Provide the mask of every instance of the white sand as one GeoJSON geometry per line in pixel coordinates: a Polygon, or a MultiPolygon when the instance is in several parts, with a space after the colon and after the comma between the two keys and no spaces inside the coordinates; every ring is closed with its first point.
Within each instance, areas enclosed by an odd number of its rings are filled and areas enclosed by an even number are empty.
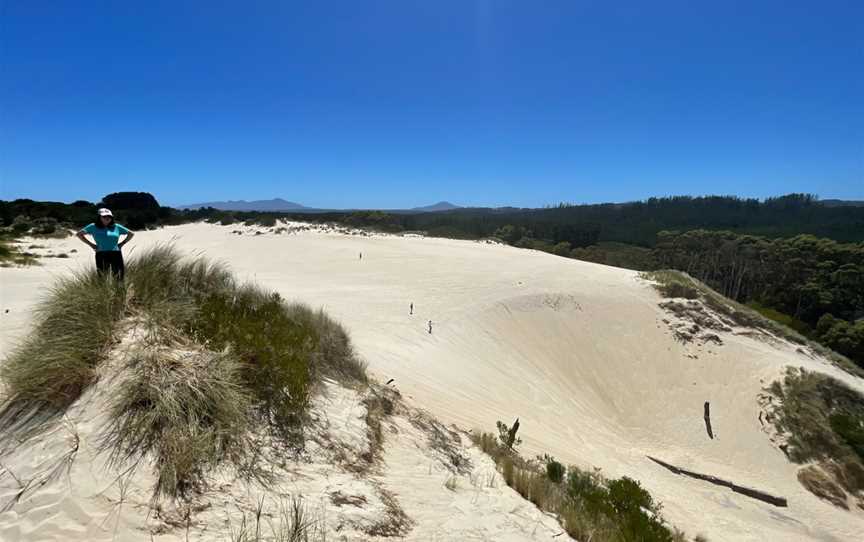
{"type": "MultiPolygon", "coordinates": [[[[600,467],[610,476],[628,475],[641,481],[664,506],[664,516],[691,536],[702,533],[712,540],[856,540],[864,530],[864,516],[840,510],[808,493],[795,479],[796,469],[770,441],[758,422],[757,394],[791,364],[831,373],[864,392],[863,382],[781,344],[774,345],[732,333],[721,333],[723,345],[683,345],[673,339],[655,291],[632,272],[499,245],[439,239],[347,235],[309,231],[279,235],[250,235],[259,228],[197,224],[139,233],[126,258],[147,245],[173,240],[180,249],[227,262],[238,275],[292,298],[324,309],[347,326],[359,352],[379,380],[395,379],[394,385],[415,404],[429,410],[443,422],[492,431],[496,420],[520,419],[524,455],[548,452],[564,462],[600,467]],[[711,474],[786,497],[790,507],[777,508],[704,482],[677,476],[646,459],[648,453],[679,466],[711,474]],[[702,405],[710,400],[715,439],[707,438],[702,418],[702,405]],[[429,319],[433,321],[433,334],[426,332],[429,319]],[[248,232],[241,236],[229,233],[238,229],[248,232]],[[407,314],[412,301],[415,315],[407,314]]],[[[52,251],[79,248],[70,260],[46,259],[42,268],[0,269],[1,352],[5,352],[25,330],[30,310],[45,287],[68,269],[91,265],[92,255],[76,240],[51,241],[52,251]]],[[[414,518],[423,523],[422,496],[416,496],[414,518]]]]}

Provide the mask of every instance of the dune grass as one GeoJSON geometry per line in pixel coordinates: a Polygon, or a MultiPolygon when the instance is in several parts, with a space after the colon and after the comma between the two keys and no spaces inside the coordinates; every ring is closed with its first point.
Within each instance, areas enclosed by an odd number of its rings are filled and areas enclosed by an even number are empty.
{"type": "Polygon", "coordinates": [[[154,457],[157,480],[153,495],[165,497],[187,496],[200,487],[205,472],[225,461],[241,468],[248,456],[251,444],[247,435],[251,426],[249,418],[251,399],[241,383],[239,362],[230,351],[218,353],[197,348],[177,339],[145,344],[131,355],[126,365],[125,376],[110,404],[109,425],[103,430],[102,449],[110,452],[110,463],[118,468],[139,462],[147,456],[154,457]]]}
{"type": "Polygon", "coordinates": [[[322,516],[308,505],[301,496],[293,495],[280,498],[276,504],[275,513],[264,513],[264,499],[260,497],[256,509],[250,512],[244,512],[236,528],[231,525],[229,519],[230,542],[326,542],[326,526],[322,516]]]}
{"type": "Polygon", "coordinates": [[[33,331],[0,366],[0,377],[5,391],[0,412],[0,429],[21,423],[30,416],[63,412],[97,379],[97,366],[113,345],[118,320],[123,317],[126,307],[126,295],[123,286],[109,277],[104,279],[93,272],[76,274],[59,280],[50,291],[46,299],[35,310],[33,331]]]}
{"type": "MultiPolygon", "coordinates": [[[[864,504],[864,396],[832,377],[803,369],[789,368],[783,380],[773,382],[768,390],[779,399],[779,404],[772,416],[772,420],[778,431],[788,438],[787,455],[796,463],[817,463],[824,473],[820,478],[826,478],[835,484],[829,491],[837,494],[838,486],[864,504]]],[[[799,475],[799,480],[809,489],[822,497],[829,492],[818,490],[819,486],[828,487],[826,480],[818,480],[811,468],[811,474],[799,475]]]]}
{"type": "Polygon", "coordinates": [[[7,443],[21,441],[23,432],[39,431],[47,421],[56,420],[99,378],[102,363],[120,339],[119,334],[143,327],[144,338],[135,338],[132,352],[118,368],[122,383],[110,400],[111,418],[103,432],[103,447],[116,467],[151,457],[158,478],[153,497],[184,498],[199,485],[205,472],[223,463],[243,469],[253,452],[244,435],[262,420],[279,436],[296,438],[301,432],[310,397],[323,377],[331,377],[349,386],[366,383],[365,368],[354,353],[346,331],[323,313],[299,304],[287,304],[278,294],[236,282],[226,267],[200,258],[183,258],[171,246],[157,246],[129,262],[125,283],[92,271],[60,280],[37,309],[34,330],[0,367],[3,393],[0,402],[0,440],[7,443]]]}
{"type": "Polygon", "coordinates": [[[607,479],[597,470],[589,472],[574,466],[566,468],[548,455],[532,460],[524,459],[491,433],[474,431],[472,441],[494,460],[507,485],[545,512],[554,514],[566,532],[575,539],[602,542],[682,542],[686,539],[683,533],[666,525],[661,513],[662,508],[638,482],[627,477],[607,479]]]}

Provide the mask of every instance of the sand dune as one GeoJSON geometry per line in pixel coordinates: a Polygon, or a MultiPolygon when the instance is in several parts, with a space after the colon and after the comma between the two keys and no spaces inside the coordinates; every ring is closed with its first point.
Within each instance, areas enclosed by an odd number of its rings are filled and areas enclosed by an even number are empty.
{"type": "MultiPolygon", "coordinates": [[[[568,463],[600,467],[611,476],[627,475],[638,479],[664,504],[665,517],[691,535],[703,533],[711,540],[856,540],[864,530],[864,515],[837,509],[805,491],[795,479],[796,468],[771,444],[758,419],[757,394],[791,364],[830,373],[864,392],[864,383],[780,341],[766,342],[736,332],[718,332],[723,344],[682,344],[674,339],[654,289],[632,272],[499,245],[439,239],[349,235],[312,230],[293,233],[253,235],[256,229],[197,224],[140,233],[127,257],[149,244],[172,241],[182,250],[225,261],[239,276],[325,310],[348,327],[358,351],[381,382],[391,379],[405,397],[445,422],[465,428],[493,429],[495,422],[520,417],[525,455],[547,452],[568,463]],[[788,498],[789,508],[778,508],[697,480],[677,476],[646,458],[650,454],[682,467],[709,473],[788,498]],[[702,419],[703,402],[710,401],[715,439],[708,438],[702,419]]],[[[54,277],[76,267],[91,265],[91,255],[75,240],[52,241],[52,250],[79,248],[70,260],[46,259],[43,268],[0,269],[2,321],[0,350],[5,353],[26,328],[30,309],[54,277]]]]}

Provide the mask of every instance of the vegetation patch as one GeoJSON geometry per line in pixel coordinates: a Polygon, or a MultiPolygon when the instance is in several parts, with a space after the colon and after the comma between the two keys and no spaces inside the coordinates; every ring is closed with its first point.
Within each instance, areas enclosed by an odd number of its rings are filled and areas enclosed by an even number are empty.
{"type": "Polygon", "coordinates": [[[0,237],[0,267],[25,266],[38,265],[37,255],[28,251],[22,252],[15,246],[13,240],[0,237]]]}
{"type": "Polygon", "coordinates": [[[606,479],[598,470],[586,471],[574,466],[567,468],[548,455],[529,460],[522,458],[512,447],[518,442],[512,427],[498,421],[498,436],[485,432],[474,432],[471,437],[475,444],[493,459],[507,484],[543,511],[554,514],[568,535],[578,540],[590,540],[600,542],[674,542],[686,540],[683,533],[667,525],[661,513],[662,507],[639,482],[630,478],[606,479]]]}
{"type": "Polygon", "coordinates": [[[121,385],[110,400],[110,419],[104,430],[102,447],[116,467],[139,464],[144,458],[151,458],[158,477],[153,498],[186,498],[200,486],[206,472],[223,464],[251,474],[256,470],[248,462],[256,455],[246,436],[263,419],[278,437],[297,437],[302,430],[306,408],[317,383],[326,376],[350,385],[366,383],[365,368],[357,359],[345,330],[323,313],[283,301],[278,294],[236,283],[226,268],[200,258],[184,259],[168,245],[146,251],[128,264],[125,283],[92,271],[61,280],[36,311],[35,330],[0,366],[3,394],[0,404],[0,440],[10,446],[59,418],[108,368],[119,371],[121,385]],[[119,341],[120,332],[139,327],[145,334],[121,367],[99,367],[119,341]]]}
{"type": "MultiPolygon", "coordinates": [[[[860,367],[844,356],[802,335],[792,328],[788,327],[781,322],[762,315],[754,309],[723,296],[705,284],[683,272],[674,270],[662,270],[640,273],[640,277],[652,282],[653,287],[665,298],[682,298],[693,301],[698,301],[713,311],[723,324],[732,325],[758,330],[808,348],[829,360],[842,369],[854,375],[864,377],[864,368],[860,367]]],[[[665,302],[660,305],[683,318],[693,319],[692,303],[673,303],[665,302]]]]}
{"type": "Polygon", "coordinates": [[[146,343],[131,355],[124,370],[125,378],[111,401],[109,423],[104,432],[102,448],[110,452],[111,463],[117,467],[137,463],[149,456],[154,457],[157,480],[153,496],[168,497],[187,497],[201,487],[205,472],[224,461],[242,467],[251,445],[248,438],[251,401],[241,382],[241,365],[231,351],[214,352],[201,349],[178,337],[155,337],[151,334],[146,343]]]}
{"type": "Polygon", "coordinates": [[[63,413],[97,377],[97,367],[114,344],[117,323],[124,315],[127,309],[125,288],[110,277],[102,278],[94,272],[80,273],[59,280],[34,312],[34,330],[8,357],[0,366],[0,374],[5,392],[0,411],[0,432],[13,426],[25,427],[27,420],[34,421],[46,415],[63,413]]]}
{"type": "Polygon", "coordinates": [[[799,472],[799,481],[813,493],[846,509],[845,494],[864,509],[864,396],[828,375],[789,367],[783,380],[773,382],[768,391],[778,400],[768,418],[786,440],[784,450],[792,462],[809,465],[799,472]],[[838,489],[844,491],[844,498],[840,500],[838,489]]]}

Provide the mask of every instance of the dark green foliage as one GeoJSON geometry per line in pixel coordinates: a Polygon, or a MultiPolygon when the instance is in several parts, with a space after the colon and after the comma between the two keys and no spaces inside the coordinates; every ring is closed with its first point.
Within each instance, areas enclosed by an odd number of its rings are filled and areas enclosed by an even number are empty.
{"type": "Polygon", "coordinates": [[[256,223],[264,227],[274,227],[276,224],[276,216],[268,214],[263,214],[258,217],[256,223]]]}
{"type": "Polygon", "coordinates": [[[546,474],[550,481],[557,483],[562,482],[566,471],[565,466],[561,463],[557,461],[552,457],[547,455],[544,458],[546,466],[546,474]]]}
{"type": "Polygon", "coordinates": [[[845,355],[859,363],[859,366],[864,367],[864,319],[853,323],[838,319],[830,314],[825,314],[819,320],[817,324],[818,335],[820,342],[840,353],[845,355]]]}
{"type": "Polygon", "coordinates": [[[622,243],[610,242],[602,242],[587,247],[575,248],[570,252],[569,257],[576,259],[612,266],[642,271],[656,269],[657,265],[651,249],[622,243]]]}
{"type": "Polygon", "coordinates": [[[275,427],[296,427],[299,421],[298,416],[307,406],[311,391],[312,354],[319,340],[308,315],[297,314],[305,309],[298,306],[286,307],[278,294],[266,294],[251,288],[242,288],[235,291],[209,295],[201,300],[196,318],[191,322],[189,329],[194,337],[205,342],[209,348],[219,350],[229,347],[238,357],[243,367],[242,375],[246,385],[257,397],[262,411],[275,427]]]}
{"type": "Polygon", "coordinates": [[[13,221],[12,227],[12,231],[16,234],[25,234],[29,232],[32,227],[32,225],[26,217],[20,216],[13,221]]]}
{"type": "Polygon", "coordinates": [[[800,320],[776,310],[765,306],[755,301],[751,301],[746,305],[765,317],[777,323],[792,329],[803,336],[810,337],[813,335],[813,329],[804,322],[800,320]]]}
{"type": "Polygon", "coordinates": [[[672,541],[672,535],[662,520],[660,513],[661,506],[653,502],[652,496],[636,481],[627,477],[611,480],[607,483],[609,505],[621,519],[618,520],[622,534],[622,539],[635,542],[640,541],[672,541]]]}
{"type": "Polygon", "coordinates": [[[838,483],[850,492],[864,491],[864,414],[864,397],[838,380],[823,374],[790,368],[781,384],[773,383],[770,389],[781,401],[773,420],[779,431],[788,435],[788,454],[791,460],[798,463],[818,462],[825,465],[837,465],[825,470],[835,473],[838,483]]]}
{"type": "Polygon", "coordinates": [[[102,205],[111,209],[138,210],[158,210],[160,206],[153,195],[145,192],[119,192],[109,194],[103,197],[102,201],[102,205]]]}
{"type": "Polygon", "coordinates": [[[654,253],[658,265],[683,271],[711,286],[724,296],[742,302],[747,302],[768,318],[786,325],[852,359],[859,367],[864,368],[864,324],[854,321],[864,315],[864,243],[844,244],[810,235],[799,235],[785,240],[734,234],[727,231],[694,230],[686,232],[661,232],[654,253]]]}
{"type": "Polygon", "coordinates": [[[554,514],[568,534],[578,540],[592,540],[596,542],[667,542],[684,539],[679,530],[674,533],[667,527],[661,513],[661,507],[638,481],[626,477],[608,480],[601,475],[599,470],[586,471],[572,465],[565,471],[564,466],[548,455],[538,456],[537,461],[527,461],[507,447],[500,437],[506,435],[500,429],[506,425],[499,423],[499,439],[490,433],[474,433],[471,440],[493,459],[500,470],[505,483],[542,510],[554,514]]]}
{"type": "Polygon", "coordinates": [[[133,230],[143,229],[148,225],[159,223],[160,216],[160,206],[153,195],[145,192],[117,192],[105,196],[99,206],[111,209],[117,222],[125,225],[133,230]]]}
{"type": "Polygon", "coordinates": [[[519,425],[518,418],[512,427],[510,427],[506,424],[500,421],[500,420],[495,423],[499,433],[499,440],[502,445],[509,450],[513,450],[515,446],[521,445],[522,439],[517,437],[517,433],[519,425]]]}
{"type": "Polygon", "coordinates": [[[829,416],[830,427],[858,456],[860,460],[864,463],[864,416],[855,417],[847,413],[836,413],[829,416]]]}

